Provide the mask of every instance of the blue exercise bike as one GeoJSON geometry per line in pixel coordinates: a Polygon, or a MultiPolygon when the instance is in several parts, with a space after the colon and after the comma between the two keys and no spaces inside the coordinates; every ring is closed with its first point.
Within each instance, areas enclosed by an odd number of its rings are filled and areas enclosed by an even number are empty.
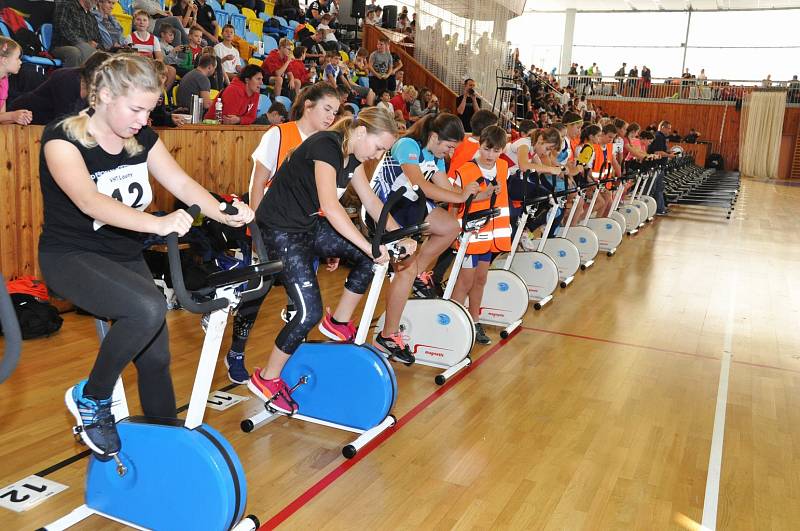
{"type": "MultiPolygon", "coordinates": [[[[283,368],[280,376],[290,385],[295,384],[291,390],[292,398],[299,406],[292,418],[360,434],[355,440],[343,447],[342,452],[346,458],[353,458],[360,448],[396,423],[396,419],[390,412],[397,397],[397,385],[394,371],[385,356],[378,349],[365,343],[383,283],[388,272],[388,264],[374,266],[374,274],[354,343],[343,343],[307,341],[298,348],[283,368]]],[[[373,257],[380,256],[379,245],[385,245],[393,258],[399,258],[407,254],[398,242],[404,238],[418,236],[428,228],[425,222],[385,233],[386,223],[391,210],[404,196],[415,200],[417,209],[425,213],[425,198],[420,189],[409,191],[403,186],[390,195],[381,212],[371,240],[373,257]]],[[[271,408],[268,401],[263,411],[241,422],[241,430],[249,432],[284,415],[271,408]]]]}
{"type": "MultiPolygon", "coordinates": [[[[88,466],[84,504],[45,528],[50,531],[66,529],[94,514],[140,529],[169,530],[253,530],[259,527],[258,519],[251,515],[243,518],[247,496],[246,480],[242,466],[233,448],[221,434],[202,421],[228,316],[239,303],[265,295],[272,286],[272,277],[282,269],[281,261],[260,263],[210,275],[202,289],[191,293],[186,290],[182,274],[177,234],[173,233],[167,239],[173,288],[183,308],[198,314],[210,312],[209,323],[185,420],[142,417],[127,417],[116,424],[123,447],[116,460],[102,461],[92,454],[88,466]],[[247,290],[239,290],[246,283],[247,290]]],[[[260,233],[254,221],[249,226],[258,256],[266,256],[260,233]]],[[[195,204],[186,211],[195,218],[200,209],[195,204]]],[[[232,206],[223,203],[219,206],[228,213],[236,213],[232,206]]],[[[118,382],[115,399],[121,394],[122,385],[118,382]]]]}

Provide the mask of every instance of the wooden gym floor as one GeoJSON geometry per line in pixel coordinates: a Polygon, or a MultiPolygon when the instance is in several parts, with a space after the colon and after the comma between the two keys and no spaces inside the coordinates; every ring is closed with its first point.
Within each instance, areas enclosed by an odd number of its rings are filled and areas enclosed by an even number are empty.
{"type": "MultiPolygon", "coordinates": [[[[614,258],[603,257],[540,312],[529,311],[522,330],[503,343],[492,329],[493,346],[475,349],[473,367],[443,389],[433,384],[433,368],[396,366],[400,393],[394,412],[400,421],[379,443],[348,462],[339,452],[350,436],[342,431],[281,419],[249,435],[239,431],[240,420],[261,407],[253,399],[224,412],[208,410],[205,420],[228,436],[244,464],[249,483],[248,511],[269,525],[290,529],[699,529],[702,522],[712,436],[724,350],[731,352],[718,506],[709,504],[706,517],[716,509],[718,529],[798,529],[800,517],[800,289],[793,279],[800,266],[800,238],[796,229],[800,188],[746,180],[732,221],[683,212],[659,220],[625,241],[614,258]]],[[[21,367],[0,391],[0,486],[5,486],[85,451],[70,435],[71,420],[62,401],[64,390],[88,373],[97,345],[92,319],[70,313],[56,337],[25,342],[21,367]]],[[[81,502],[86,459],[79,459],[46,475],[70,488],[23,514],[0,510],[0,529],[34,529],[66,513],[81,502]]],[[[198,317],[181,311],[169,314],[175,386],[180,405],[187,401],[202,338],[198,317]]],[[[249,342],[248,368],[262,363],[278,327],[282,290],[274,289],[249,342]]],[[[339,274],[322,273],[327,305],[334,305],[339,289],[339,274]]],[[[139,410],[133,371],[124,374],[133,412],[139,410]]],[[[116,529],[107,520],[88,519],[80,529],[116,529]]],[[[220,362],[214,389],[228,384],[220,362]]],[[[250,396],[242,386],[231,392],[250,396]]]]}

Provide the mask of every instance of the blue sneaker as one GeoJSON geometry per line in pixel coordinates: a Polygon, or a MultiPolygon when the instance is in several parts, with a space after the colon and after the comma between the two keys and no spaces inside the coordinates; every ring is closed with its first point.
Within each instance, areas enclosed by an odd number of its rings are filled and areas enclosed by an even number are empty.
{"type": "Polygon", "coordinates": [[[250,380],[250,376],[244,365],[244,354],[231,351],[230,350],[225,359],[225,364],[228,370],[228,376],[231,382],[238,384],[245,384],[250,380]]]}
{"type": "Polygon", "coordinates": [[[109,460],[121,451],[121,443],[116,429],[114,416],[111,412],[112,399],[99,400],[84,396],[84,388],[87,382],[83,380],[66,391],[65,398],[66,405],[78,423],[73,429],[74,433],[79,435],[85,444],[102,460],[109,460]]]}

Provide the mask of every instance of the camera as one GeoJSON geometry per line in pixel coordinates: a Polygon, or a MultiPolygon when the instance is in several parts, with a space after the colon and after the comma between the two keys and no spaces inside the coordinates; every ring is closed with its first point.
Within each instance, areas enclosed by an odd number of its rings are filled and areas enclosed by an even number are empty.
{"type": "Polygon", "coordinates": [[[467,94],[471,96],[475,94],[475,90],[473,88],[469,88],[467,92],[469,93],[467,94]]]}

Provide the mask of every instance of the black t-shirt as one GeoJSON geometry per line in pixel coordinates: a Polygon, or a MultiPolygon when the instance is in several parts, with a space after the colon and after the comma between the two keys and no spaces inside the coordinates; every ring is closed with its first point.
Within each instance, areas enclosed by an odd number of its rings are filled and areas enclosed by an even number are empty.
{"type": "Polygon", "coordinates": [[[319,216],[320,206],[315,177],[315,160],[329,163],[337,172],[336,185],[340,198],[348,184],[354,171],[360,163],[354,156],[349,156],[346,164],[342,152],[342,135],[332,131],[322,131],[314,134],[308,138],[286,158],[274,176],[272,183],[258,209],[256,215],[258,223],[270,228],[287,232],[306,232],[313,229],[319,216]]]}
{"type": "Polygon", "coordinates": [[[24,93],[11,101],[7,107],[8,111],[24,109],[30,110],[33,114],[32,124],[39,125],[46,125],[58,117],[70,115],[87,106],[80,96],[80,68],[61,68],[54,71],[44,82],[31,92],[24,93]]]}
{"type": "Polygon", "coordinates": [[[647,153],[652,154],[658,152],[668,152],[667,142],[667,138],[662,132],[658,131],[655,134],[655,138],[652,143],[648,147],[647,153]]]}
{"type": "Polygon", "coordinates": [[[148,153],[158,140],[157,134],[149,127],[143,127],[135,137],[144,149],[137,155],[129,158],[125,150],[118,154],[109,154],[100,147],[86,148],[76,141],[68,139],[61,122],[54,122],[45,128],[41,139],[40,164],[40,181],[44,210],[44,223],[39,242],[39,252],[59,252],[82,251],[92,252],[120,261],[136,259],[142,252],[141,233],[110,226],[91,218],[79,210],[53,179],[46,162],[44,152],[45,145],[51,140],[64,140],[75,146],[81,154],[89,174],[99,192],[112,197],[127,205],[142,211],[149,205],[153,197],[147,166],[148,153]]]}
{"type": "Polygon", "coordinates": [[[204,29],[210,33],[214,34],[212,22],[216,20],[213,8],[207,4],[202,5],[198,5],[196,20],[197,24],[204,28],[204,29]]]}
{"type": "MultiPolygon", "coordinates": [[[[471,132],[471,127],[470,122],[471,118],[476,111],[480,109],[481,101],[480,97],[475,97],[478,104],[478,108],[474,108],[473,102],[471,97],[467,97],[467,101],[465,105],[464,112],[460,116],[465,132],[471,132]]],[[[456,98],[456,107],[460,106],[461,103],[465,96],[461,95],[456,98]]]]}
{"type": "Polygon", "coordinates": [[[306,17],[310,23],[314,21],[312,14],[313,10],[317,10],[320,16],[325,13],[329,13],[329,3],[323,4],[317,0],[313,0],[308,6],[306,13],[306,17]]]}

